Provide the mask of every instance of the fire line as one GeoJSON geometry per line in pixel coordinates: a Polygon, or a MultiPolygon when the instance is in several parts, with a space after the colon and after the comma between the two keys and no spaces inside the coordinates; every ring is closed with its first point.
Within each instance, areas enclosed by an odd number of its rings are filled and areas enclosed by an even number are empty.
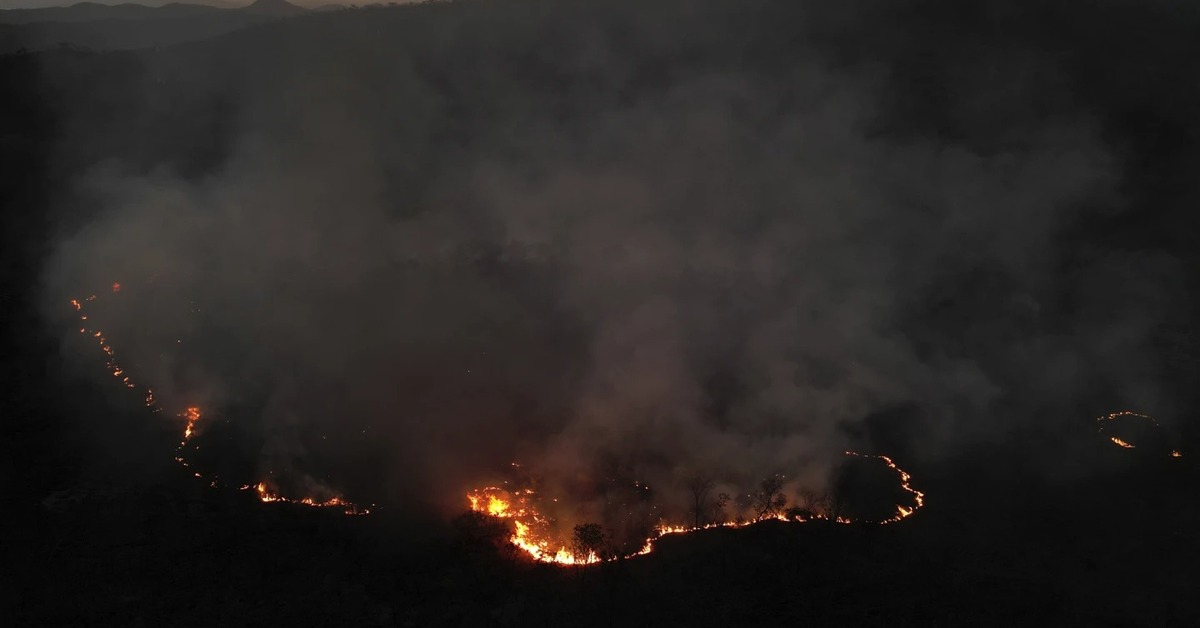
{"type": "Polygon", "coordinates": [[[795,523],[817,520],[831,521],[838,524],[867,523],[886,525],[901,521],[911,516],[925,505],[925,494],[911,486],[911,475],[902,469],[889,456],[862,454],[846,450],[845,455],[852,457],[878,459],[899,475],[901,489],[913,496],[914,504],[910,507],[897,504],[895,515],[880,521],[856,521],[843,516],[830,517],[817,513],[806,519],[779,514],[752,520],[732,520],[695,526],[660,524],[637,551],[625,555],[601,558],[593,550],[581,555],[572,551],[563,542],[556,542],[540,532],[548,523],[548,519],[536,507],[537,493],[532,489],[511,491],[495,486],[482,487],[469,492],[466,496],[471,511],[511,521],[514,528],[508,541],[536,561],[564,566],[597,564],[601,562],[631,558],[652,553],[655,541],[668,535],[681,534],[716,528],[741,528],[769,520],[776,520],[795,523]]]}
{"type": "MultiPolygon", "coordinates": [[[[78,314],[80,323],[79,334],[95,339],[106,358],[105,368],[127,388],[134,389],[138,387],[117,360],[116,353],[101,330],[89,326],[90,321],[83,304],[96,302],[99,298],[94,293],[82,300],[70,298],[69,303],[78,314]]],[[[370,508],[360,506],[337,496],[322,501],[311,497],[297,498],[287,498],[269,489],[265,482],[261,481],[253,485],[242,485],[241,490],[253,490],[260,501],[264,503],[280,502],[320,508],[338,508],[348,515],[370,515],[370,508]]],[[[180,441],[176,449],[175,462],[191,470],[197,479],[207,479],[204,474],[194,470],[185,455],[190,442],[197,433],[203,414],[200,406],[189,406],[175,415],[184,422],[180,441]]],[[[162,409],[152,389],[146,386],[144,397],[145,406],[154,414],[160,413],[162,409]]],[[[122,293],[122,284],[114,281],[111,286],[112,293],[122,293]]],[[[209,479],[209,486],[216,489],[221,485],[215,476],[209,479]]]]}

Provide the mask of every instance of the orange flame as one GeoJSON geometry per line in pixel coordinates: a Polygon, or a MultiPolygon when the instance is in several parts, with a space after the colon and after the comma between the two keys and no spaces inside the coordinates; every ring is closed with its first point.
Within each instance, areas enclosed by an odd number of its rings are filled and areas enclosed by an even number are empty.
{"type": "MultiPolygon", "coordinates": [[[[802,523],[808,520],[799,517],[791,518],[781,514],[754,520],[741,519],[695,526],[660,524],[637,551],[621,556],[602,558],[593,551],[580,555],[568,549],[564,543],[552,541],[539,532],[549,522],[535,507],[536,495],[532,488],[511,492],[495,485],[470,491],[466,496],[471,510],[494,517],[513,520],[513,531],[508,541],[536,561],[565,566],[586,565],[644,555],[652,553],[655,541],[667,535],[680,534],[715,528],[741,528],[768,520],[802,523]]],[[[914,502],[912,506],[896,505],[896,514],[882,521],[866,522],[884,525],[894,523],[909,517],[925,505],[925,494],[911,486],[911,475],[902,469],[889,457],[880,455],[868,455],[847,451],[848,456],[879,459],[899,475],[902,489],[913,496],[914,502]]],[[[832,518],[817,513],[811,520],[824,520],[840,524],[856,523],[847,517],[839,516],[832,518]]]]}
{"type": "Polygon", "coordinates": [[[346,515],[366,515],[371,513],[370,509],[361,507],[336,496],[323,500],[319,500],[309,497],[298,499],[292,499],[284,497],[275,493],[268,488],[265,482],[260,482],[252,486],[248,485],[242,486],[242,490],[254,489],[260,501],[266,503],[281,502],[319,508],[341,508],[346,515]]]}
{"type": "Polygon", "coordinates": [[[186,423],[180,445],[182,449],[195,433],[195,426],[201,417],[200,407],[192,406],[187,408],[177,416],[186,419],[186,423]]]}
{"type": "MultiPolygon", "coordinates": [[[[1159,423],[1150,415],[1140,413],[1126,410],[1114,412],[1097,418],[1099,432],[1103,435],[1105,435],[1106,424],[1116,420],[1129,417],[1145,420],[1155,427],[1161,427],[1159,423]]],[[[1136,448],[1135,444],[1116,436],[1107,435],[1109,440],[1120,447],[1126,449],[1132,449],[1136,448]]],[[[1182,458],[1182,453],[1177,449],[1172,449],[1168,455],[1173,458],[1182,458]]]]}
{"type": "Polygon", "coordinates": [[[925,494],[911,486],[911,475],[899,467],[889,456],[862,454],[846,450],[845,455],[856,457],[873,458],[883,461],[891,469],[899,475],[902,489],[913,496],[915,504],[912,508],[906,508],[901,505],[897,505],[897,514],[892,517],[879,522],[881,524],[889,524],[897,522],[910,516],[925,505],[925,494]]]}
{"type": "MultiPolygon", "coordinates": [[[[371,509],[361,507],[336,496],[325,500],[319,500],[309,497],[298,499],[285,498],[269,491],[263,482],[256,485],[260,500],[265,503],[274,502],[284,502],[316,507],[340,507],[346,514],[361,515],[369,514],[371,509]]],[[[192,468],[184,456],[184,450],[188,443],[196,434],[197,424],[203,416],[199,406],[189,406],[177,415],[186,421],[175,459],[182,467],[192,468]]],[[[119,378],[126,388],[137,388],[123,367],[118,364],[115,353],[102,331],[93,329],[90,336],[97,340],[102,352],[107,356],[106,369],[114,377],[119,378]]],[[[79,315],[79,320],[85,324],[80,329],[80,333],[86,335],[89,331],[87,325],[88,317],[84,312],[84,303],[77,299],[70,299],[69,303],[79,315]]],[[[157,402],[152,388],[146,387],[143,400],[152,413],[159,413],[162,409],[157,402]]],[[[120,282],[114,282],[111,287],[113,293],[118,293],[122,290],[120,282]]],[[[219,487],[218,481],[214,476],[209,482],[209,486],[213,488],[219,487]]],[[[91,303],[97,300],[97,295],[90,295],[82,301],[91,303]]],[[[204,474],[193,470],[193,476],[199,479],[204,479],[204,474]]],[[[251,485],[244,485],[243,489],[250,489],[251,485]]]]}

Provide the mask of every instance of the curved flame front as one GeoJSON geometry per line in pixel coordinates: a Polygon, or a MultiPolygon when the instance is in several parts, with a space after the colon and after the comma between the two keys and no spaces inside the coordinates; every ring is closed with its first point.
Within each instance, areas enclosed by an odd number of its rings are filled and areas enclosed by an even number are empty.
{"type": "MultiPolygon", "coordinates": [[[[95,338],[106,357],[105,368],[127,388],[133,389],[138,387],[117,360],[115,352],[102,331],[89,327],[90,323],[84,304],[97,301],[98,297],[94,294],[82,300],[70,299],[69,303],[79,315],[80,325],[79,334],[95,338]]],[[[254,489],[260,501],[264,503],[282,502],[321,508],[341,508],[346,515],[366,515],[372,511],[368,508],[359,506],[338,496],[322,499],[307,497],[295,499],[284,497],[269,489],[265,481],[252,485],[242,485],[241,490],[254,489]]],[[[192,468],[185,455],[190,442],[197,433],[203,414],[199,406],[191,405],[176,414],[184,423],[180,441],[176,449],[175,461],[184,467],[192,468]]],[[[152,388],[146,387],[143,402],[155,414],[162,412],[152,388]]],[[[115,281],[111,286],[112,293],[121,293],[122,285],[115,281]]],[[[216,488],[221,485],[214,475],[209,481],[209,487],[216,488]]],[[[193,470],[192,476],[199,479],[206,479],[203,473],[193,470]]]]}
{"type": "Polygon", "coordinates": [[[652,553],[655,541],[665,536],[718,528],[740,528],[771,520],[799,523],[815,520],[831,521],[838,524],[867,523],[882,525],[895,523],[911,516],[925,505],[925,494],[911,486],[911,475],[902,469],[889,456],[864,454],[846,451],[847,456],[880,460],[899,475],[901,489],[913,496],[913,504],[909,506],[898,504],[894,515],[880,521],[856,521],[844,516],[829,517],[815,512],[808,518],[778,514],[751,520],[738,519],[695,526],[660,523],[637,551],[628,554],[602,557],[594,551],[581,551],[569,549],[567,544],[552,538],[546,531],[549,519],[536,508],[538,496],[533,489],[509,491],[496,485],[473,490],[466,495],[470,509],[475,512],[512,521],[513,527],[509,542],[524,552],[535,561],[565,566],[594,564],[602,562],[630,558],[652,553]]]}
{"type": "MultiPolygon", "coordinates": [[[[652,551],[656,540],[671,534],[682,534],[713,528],[741,528],[769,519],[799,523],[814,520],[823,520],[841,524],[862,523],[885,525],[901,521],[911,516],[925,505],[925,494],[911,486],[912,477],[888,456],[847,452],[846,456],[878,459],[898,475],[901,489],[913,497],[912,505],[897,504],[893,515],[882,520],[856,521],[846,517],[812,513],[802,516],[771,515],[750,521],[742,518],[697,526],[677,525],[661,522],[636,551],[622,555],[599,555],[592,549],[571,549],[548,532],[550,520],[537,509],[538,496],[533,489],[510,491],[494,485],[470,491],[466,497],[472,511],[513,522],[509,542],[537,561],[561,565],[584,565],[648,554],[652,551]]],[[[137,385],[117,359],[116,353],[103,332],[93,326],[86,311],[86,305],[98,300],[94,294],[80,300],[71,298],[70,303],[79,316],[79,334],[95,340],[105,357],[105,369],[127,389],[137,389],[137,385]]],[[[335,495],[324,499],[313,497],[291,498],[281,495],[264,480],[253,484],[242,485],[240,490],[253,491],[262,503],[286,503],[319,508],[338,508],[348,515],[365,515],[372,511],[335,495]]],[[[199,406],[190,405],[175,415],[184,422],[175,460],[182,466],[191,468],[185,454],[205,415],[199,406]]],[[[1097,418],[1099,432],[1121,448],[1134,449],[1136,445],[1118,436],[1107,434],[1106,430],[1114,420],[1131,417],[1159,425],[1151,416],[1131,411],[1118,411],[1097,418]]],[[[144,405],[157,415],[163,409],[151,388],[145,387],[144,405]]],[[[112,293],[122,293],[122,285],[115,281],[111,286],[112,293]]],[[[1181,459],[1183,453],[1173,448],[1168,456],[1181,459]]],[[[219,482],[215,476],[208,481],[211,487],[218,488],[219,482]]],[[[195,478],[206,479],[202,473],[192,470],[195,478]]]]}

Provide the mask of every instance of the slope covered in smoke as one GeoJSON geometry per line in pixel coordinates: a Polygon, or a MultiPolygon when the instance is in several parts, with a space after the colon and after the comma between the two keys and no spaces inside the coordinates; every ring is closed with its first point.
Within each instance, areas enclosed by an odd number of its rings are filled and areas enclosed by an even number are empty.
{"type": "Polygon", "coordinates": [[[41,8],[24,8],[0,11],[0,23],[9,24],[28,24],[42,22],[70,23],[75,22],[87,22],[103,20],[125,20],[158,17],[185,18],[209,14],[220,9],[202,4],[172,3],[155,6],[133,3],[125,3],[110,5],[88,2],[81,2],[72,4],[41,8]]]}
{"type": "MultiPolygon", "coordinates": [[[[675,488],[688,475],[707,473],[736,489],[774,472],[787,473],[795,488],[820,484],[836,456],[870,418],[913,408],[912,455],[935,456],[1032,429],[1051,434],[1121,402],[1171,417],[1183,404],[1156,349],[1160,334],[1191,312],[1181,247],[1161,218],[1175,215],[1151,182],[1181,163],[1146,164],[1140,100],[1108,80],[1138,86],[1137,63],[1118,56],[1103,74],[1083,60],[1109,45],[1098,28],[1040,31],[1070,11],[1046,4],[1037,18],[990,3],[941,23],[897,5],[862,2],[835,8],[792,2],[608,2],[511,0],[350,11],[271,24],[150,55],[62,62],[112,68],[103,91],[84,102],[63,102],[58,164],[79,175],[55,200],[57,214],[70,217],[55,240],[44,273],[46,316],[60,322],[67,297],[122,281],[122,301],[111,313],[109,337],[165,398],[196,401],[252,428],[259,466],[370,493],[458,507],[462,488],[518,459],[577,500],[585,517],[613,478],[675,488]],[[117,124],[85,104],[129,107],[117,124]]],[[[1155,103],[1159,122],[1193,126],[1180,105],[1155,103]]],[[[1099,23],[1115,29],[1124,9],[1115,4],[1099,23]]]]}
{"type": "Polygon", "coordinates": [[[101,51],[112,50],[127,50],[178,44],[182,42],[203,40],[266,21],[303,15],[307,10],[282,0],[268,0],[237,8],[220,7],[204,4],[170,3],[149,6],[129,3],[111,5],[88,2],[61,6],[0,11],[0,54],[70,47],[101,51]]]}

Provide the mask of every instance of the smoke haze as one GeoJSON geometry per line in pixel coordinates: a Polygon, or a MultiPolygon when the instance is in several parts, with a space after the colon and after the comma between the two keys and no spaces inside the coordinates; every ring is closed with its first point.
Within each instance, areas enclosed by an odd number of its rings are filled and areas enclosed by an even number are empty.
{"type": "Polygon", "coordinates": [[[149,119],[195,114],[170,137],[142,138],[133,157],[96,164],[62,196],[64,211],[85,206],[91,218],[60,233],[45,271],[47,317],[66,320],[65,300],[121,281],[122,292],[106,299],[103,325],[128,367],[169,403],[196,402],[253,433],[258,471],[385,500],[404,499],[452,513],[464,491],[518,461],[558,492],[594,496],[596,482],[616,478],[650,483],[670,502],[685,478],[701,473],[741,488],[775,472],[788,474],[791,489],[821,485],[845,448],[860,445],[867,419],[901,408],[916,408],[909,443],[914,455],[934,456],[1029,428],[1068,429],[1096,399],[1168,414],[1176,408],[1150,347],[1181,293],[1179,262],[1171,254],[1113,250],[1076,237],[1082,226],[1140,202],[1126,182],[1129,165],[1096,112],[1077,101],[1070,61],[1032,42],[953,50],[931,60],[933,80],[903,64],[931,52],[916,42],[937,32],[900,9],[859,2],[842,11],[791,2],[457,2],[301,18],[147,56],[136,80],[149,119]]]}

